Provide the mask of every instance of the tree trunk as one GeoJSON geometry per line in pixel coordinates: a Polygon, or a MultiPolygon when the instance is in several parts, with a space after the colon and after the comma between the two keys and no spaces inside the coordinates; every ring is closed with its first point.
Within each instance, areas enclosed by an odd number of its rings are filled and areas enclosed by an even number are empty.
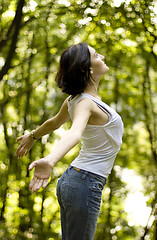
{"type": "Polygon", "coordinates": [[[11,62],[15,52],[17,41],[20,30],[22,18],[22,10],[25,3],[25,0],[19,0],[17,7],[15,18],[15,22],[13,19],[15,27],[15,28],[14,32],[10,46],[10,48],[8,52],[8,57],[7,55],[5,63],[4,65],[0,72],[0,81],[2,80],[5,74],[7,74],[8,71],[11,65],[11,62]]]}

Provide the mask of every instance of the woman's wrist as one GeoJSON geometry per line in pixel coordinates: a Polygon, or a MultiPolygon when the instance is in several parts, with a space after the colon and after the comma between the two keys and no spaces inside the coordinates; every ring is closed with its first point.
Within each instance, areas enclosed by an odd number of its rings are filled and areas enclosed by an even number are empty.
{"type": "Polygon", "coordinates": [[[30,134],[31,137],[35,140],[39,139],[37,137],[36,139],[35,133],[34,135],[35,131],[34,129],[30,134]]]}
{"type": "Polygon", "coordinates": [[[51,168],[53,168],[57,161],[56,162],[54,156],[53,158],[51,152],[50,154],[43,158],[45,158],[45,159],[48,163],[51,168]]]}
{"type": "Polygon", "coordinates": [[[54,164],[53,161],[48,161],[49,166],[52,168],[55,166],[55,162],[54,164]]]}

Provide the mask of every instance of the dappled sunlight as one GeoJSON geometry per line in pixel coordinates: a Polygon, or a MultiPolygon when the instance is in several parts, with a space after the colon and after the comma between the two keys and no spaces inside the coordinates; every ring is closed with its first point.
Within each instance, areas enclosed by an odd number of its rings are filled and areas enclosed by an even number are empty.
{"type": "Polygon", "coordinates": [[[128,224],[131,226],[135,225],[139,225],[146,226],[147,223],[151,212],[151,208],[147,206],[147,201],[149,200],[149,196],[145,196],[144,193],[145,188],[144,190],[145,180],[141,177],[143,176],[138,175],[135,171],[127,169],[123,169],[122,172],[121,179],[127,184],[126,188],[128,189],[128,193],[126,197],[124,205],[125,210],[128,214],[128,224]]]}
{"type": "Polygon", "coordinates": [[[144,194],[135,190],[135,191],[132,189],[133,192],[130,192],[127,196],[125,203],[125,210],[128,214],[128,224],[131,226],[137,225],[138,226],[140,225],[144,227],[146,226],[151,212],[151,208],[146,206],[148,205],[146,203],[148,199],[148,198],[144,196],[144,194]]]}
{"type": "Polygon", "coordinates": [[[28,167],[31,162],[41,158],[50,153],[71,125],[70,121],[59,129],[47,135],[36,141],[28,155],[19,160],[15,154],[16,150],[19,145],[16,141],[17,137],[28,133],[37,128],[46,120],[53,117],[59,110],[66,97],[56,85],[55,78],[61,53],[70,45],[85,41],[99,53],[105,56],[105,61],[111,70],[101,78],[99,90],[102,100],[118,112],[122,117],[124,124],[123,144],[117,157],[112,173],[109,177],[103,192],[101,208],[95,240],[140,240],[144,238],[148,240],[153,240],[156,232],[156,207],[155,202],[156,190],[156,173],[157,113],[156,103],[157,99],[157,87],[156,83],[157,75],[156,67],[157,53],[157,1],[119,0],[92,0],[88,1],[82,0],[30,0],[26,1],[4,0],[0,7],[0,27],[1,31],[0,42],[0,164],[1,185],[0,206],[0,239],[10,240],[19,239],[30,240],[60,240],[61,236],[59,207],[56,194],[56,186],[59,178],[79,152],[80,143],[67,154],[54,168],[47,187],[35,193],[29,191],[29,183],[34,171],[28,172],[28,167]],[[22,5],[18,7],[19,1],[22,5]]]}

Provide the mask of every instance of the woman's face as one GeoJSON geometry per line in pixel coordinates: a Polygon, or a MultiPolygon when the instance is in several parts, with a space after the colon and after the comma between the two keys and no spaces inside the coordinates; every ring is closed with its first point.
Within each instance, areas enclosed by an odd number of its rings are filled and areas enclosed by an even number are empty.
{"type": "Polygon", "coordinates": [[[93,76],[94,77],[99,77],[109,71],[109,67],[104,63],[104,56],[100,54],[97,53],[92,47],[88,46],[90,52],[91,58],[91,73],[93,76]]]}

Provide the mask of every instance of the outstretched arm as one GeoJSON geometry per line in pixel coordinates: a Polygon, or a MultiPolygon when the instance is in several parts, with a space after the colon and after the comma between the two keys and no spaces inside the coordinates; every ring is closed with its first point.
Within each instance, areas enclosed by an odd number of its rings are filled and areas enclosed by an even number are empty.
{"type": "Polygon", "coordinates": [[[27,134],[22,136],[18,138],[16,142],[22,141],[21,142],[18,148],[17,147],[16,155],[20,158],[24,156],[29,152],[35,141],[35,139],[37,139],[47,134],[48,134],[57,129],[63,124],[67,121],[69,120],[68,108],[67,103],[68,99],[66,99],[63,104],[60,110],[57,115],[50,119],[46,121],[39,127],[33,133],[33,137],[32,134],[27,134]]]}
{"type": "Polygon", "coordinates": [[[41,186],[45,188],[48,183],[48,180],[51,174],[52,169],[57,162],[68,152],[79,142],[90,117],[92,112],[92,106],[91,100],[86,98],[86,99],[81,100],[77,105],[74,114],[73,123],[71,127],[67,132],[60,140],[52,152],[44,158],[36,161],[32,162],[29,167],[29,170],[32,170],[35,166],[34,178],[33,176],[32,180],[30,184],[30,188],[34,191],[37,191],[41,186]]]}

